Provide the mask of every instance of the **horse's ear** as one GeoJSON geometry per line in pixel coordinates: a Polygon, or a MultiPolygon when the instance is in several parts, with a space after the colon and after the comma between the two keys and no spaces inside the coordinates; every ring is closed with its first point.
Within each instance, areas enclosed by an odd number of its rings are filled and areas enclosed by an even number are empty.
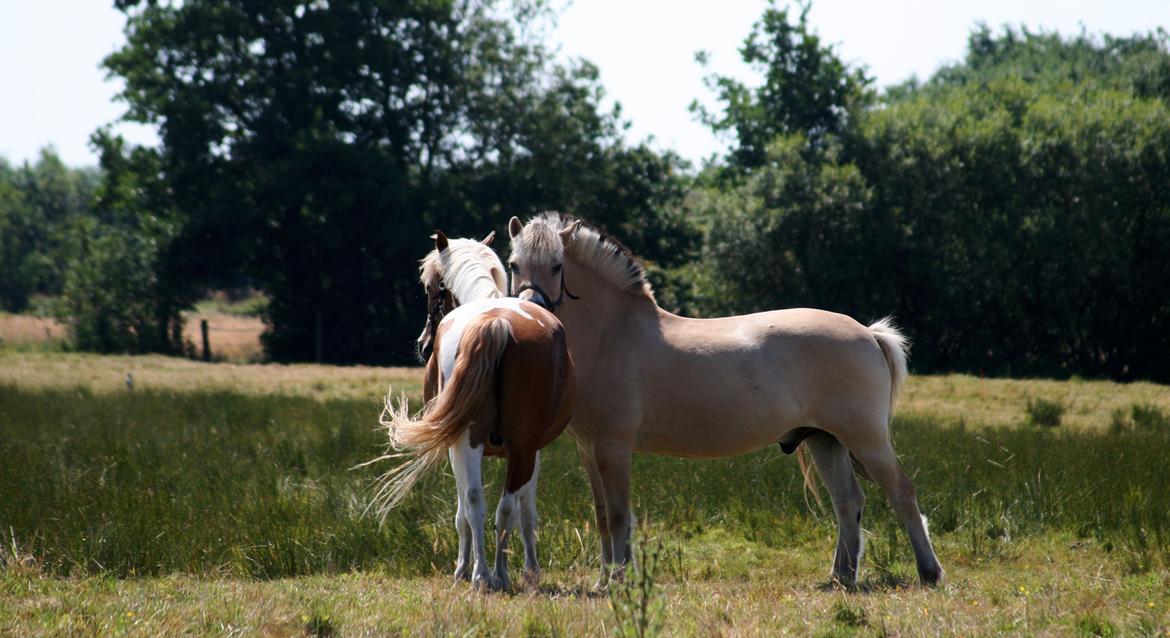
{"type": "Polygon", "coordinates": [[[563,241],[567,241],[575,234],[582,224],[582,220],[575,220],[571,225],[559,231],[559,233],[563,241]]]}
{"type": "Polygon", "coordinates": [[[493,230],[480,242],[486,246],[490,246],[494,240],[495,236],[495,231],[493,230]]]}
{"type": "Polygon", "coordinates": [[[436,230],[436,233],[432,237],[435,241],[435,248],[440,252],[448,247],[448,239],[444,233],[440,230],[436,230]]]}
{"type": "Polygon", "coordinates": [[[520,235],[523,229],[523,225],[517,216],[513,216],[509,222],[509,226],[508,227],[510,236],[513,240],[520,235]]]}

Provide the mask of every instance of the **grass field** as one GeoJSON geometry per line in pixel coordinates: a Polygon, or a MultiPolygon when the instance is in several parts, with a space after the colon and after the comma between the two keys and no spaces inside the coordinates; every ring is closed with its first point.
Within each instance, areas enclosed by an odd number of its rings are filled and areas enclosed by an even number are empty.
{"type": "MultiPolygon", "coordinates": [[[[545,455],[540,486],[542,589],[480,596],[449,582],[455,550],[453,487],[449,474],[435,474],[382,526],[362,514],[376,468],[349,469],[380,452],[384,441],[373,426],[388,384],[418,397],[418,370],[205,364],[157,357],[112,357],[0,350],[0,633],[14,635],[600,635],[617,633],[630,620],[615,613],[608,598],[590,591],[598,569],[590,497],[570,440],[562,437],[545,455]],[[129,370],[137,379],[133,392],[122,381],[129,370]]],[[[830,515],[806,500],[794,460],[773,449],[725,461],[689,461],[641,455],[634,468],[634,510],[643,525],[641,547],[660,551],[650,596],[663,634],[674,635],[1170,635],[1170,473],[1164,471],[1170,446],[1170,388],[1148,384],[990,380],[948,376],[912,378],[892,436],[916,484],[949,580],[934,591],[917,587],[909,546],[881,494],[867,485],[867,547],[860,590],[847,593],[825,586],[836,530],[830,515]],[[1042,402],[1062,406],[1059,427],[1028,425],[1030,407],[1042,402]]],[[[488,462],[489,500],[498,492],[502,465],[488,462]]]]}

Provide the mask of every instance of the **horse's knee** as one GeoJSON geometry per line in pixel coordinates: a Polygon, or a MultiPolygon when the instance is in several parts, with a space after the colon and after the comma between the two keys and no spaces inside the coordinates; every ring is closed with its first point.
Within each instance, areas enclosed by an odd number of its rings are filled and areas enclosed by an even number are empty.
{"type": "Polygon", "coordinates": [[[464,491],[464,500],[470,508],[477,508],[482,505],[483,495],[482,487],[467,487],[464,491]]]}

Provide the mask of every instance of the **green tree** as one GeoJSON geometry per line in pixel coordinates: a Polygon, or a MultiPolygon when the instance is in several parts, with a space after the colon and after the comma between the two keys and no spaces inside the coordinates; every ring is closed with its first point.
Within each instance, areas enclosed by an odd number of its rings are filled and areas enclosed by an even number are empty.
{"type": "Polygon", "coordinates": [[[663,200],[675,196],[676,160],[620,143],[618,113],[602,111],[596,69],[587,64],[558,67],[538,40],[550,19],[545,3],[429,0],[257,4],[240,0],[195,0],[178,5],[122,0],[117,3],[127,16],[128,45],[105,60],[106,68],[126,81],[127,118],[159,126],[159,170],[182,224],[165,260],[190,280],[214,286],[247,278],[269,295],[267,348],[275,359],[314,359],[318,342],[327,361],[407,361],[424,310],[414,268],[435,226],[456,234],[482,234],[484,227],[500,227],[508,216],[557,207],[600,219],[625,221],[664,210],[663,200]]]}
{"type": "Polygon", "coordinates": [[[14,168],[0,159],[0,308],[16,312],[24,311],[33,295],[59,295],[62,289],[63,280],[62,267],[71,258],[66,248],[67,230],[75,220],[89,214],[100,173],[91,169],[73,169],[66,167],[52,148],[44,148],[36,162],[14,168]]]}
{"type": "Polygon", "coordinates": [[[93,135],[93,144],[100,152],[100,163],[103,179],[95,193],[92,213],[73,219],[66,233],[70,258],[63,262],[63,317],[70,325],[75,348],[101,352],[179,352],[183,349],[181,310],[193,301],[197,288],[183,278],[183,271],[168,261],[183,253],[174,249],[173,241],[180,226],[180,217],[168,206],[166,190],[158,183],[159,155],[151,149],[128,148],[124,141],[103,130],[93,135]]]}
{"type": "Polygon", "coordinates": [[[734,182],[711,179],[698,209],[705,224],[703,276],[695,281],[702,312],[747,311],[766,307],[812,305],[846,312],[865,320],[893,312],[915,343],[915,367],[921,371],[961,370],[991,374],[1102,375],[1117,378],[1170,379],[1170,299],[1162,292],[1170,286],[1170,101],[1161,88],[1170,58],[1170,42],[1164,32],[1121,38],[1036,34],[1008,29],[996,35],[981,27],[972,34],[967,59],[922,83],[911,82],[888,91],[878,106],[853,110],[842,129],[817,141],[799,134],[775,138],[763,162],[734,182]]]}
{"type": "MultiPolygon", "coordinates": [[[[714,75],[705,80],[709,89],[715,91],[723,106],[721,112],[713,113],[694,101],[690,109],[716,132],[731,131],[735,134],[736,146],[727,159],[731,166],[740,169],[753,169],[767,162],[767,149],[774,139],[784,135],[801,134],[808,137],[814,146],[847,126],[852,112],[873,98],[869,86],[872,82],[863,68],[851,68],[839,58],[831,45],[824,44],[808,23],[809,2],[798,3],[799,14],[793,16],[789,7],[780,8],[771,0],[761,19],[756,23],[739,51],[742,60],[762,75],[765,81],[758,87],[749,87],[731,77],[714,75]]],[[[707,54],[701,53],[696,57],[705,64],[707,54]]]]}

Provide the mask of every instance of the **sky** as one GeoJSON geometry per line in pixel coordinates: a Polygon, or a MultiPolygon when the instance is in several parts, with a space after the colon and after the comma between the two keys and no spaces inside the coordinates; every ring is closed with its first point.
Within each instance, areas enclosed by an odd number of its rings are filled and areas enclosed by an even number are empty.
{"type": "MultiPolygon", "coordinates": [[[[687,110],[693,99],[717,106],[702,79],[712,72],[752,81],[753,75],[739,60],[737,49],[767,5],[766,0],[577,0],[571,4],[554,1],[561,9],[558,24],[549,37],[564,61],[582,57],[598,65],[611,107],[616,100],[630,125],[625,135],[632,144],[647,139],[659,150],[671,149],[695,163],[725,149],[730,140],[718,139],[687,110]],[[694,52],[701,50],[711,53],[707,70],[694,61],[694,52]]],[[[0,156],[15,164],[35,159],[43,146],[52,145],[69,166],[97,164],[87,139],[94,130],[121,117],[125,105],[113,100],[122,85],[99,68],[102,58],[123,44],[123,19],[108,0],[0,0],[0,156]]],[[[813,27],[849,64],[866,66],[881,87],[916,76],[924,80],[941,65],[962,59],[968,34],[979,21],[996,28],[1007,25],[1071,34],[1082,31],[1120,35],[1170,28],[1170,0],[867,0],[815,0],[809,16],[813,27]]],[[[123,124],[114,128],[135,143],[154,144],[157,138],[147,126],[123,124]]]]}

